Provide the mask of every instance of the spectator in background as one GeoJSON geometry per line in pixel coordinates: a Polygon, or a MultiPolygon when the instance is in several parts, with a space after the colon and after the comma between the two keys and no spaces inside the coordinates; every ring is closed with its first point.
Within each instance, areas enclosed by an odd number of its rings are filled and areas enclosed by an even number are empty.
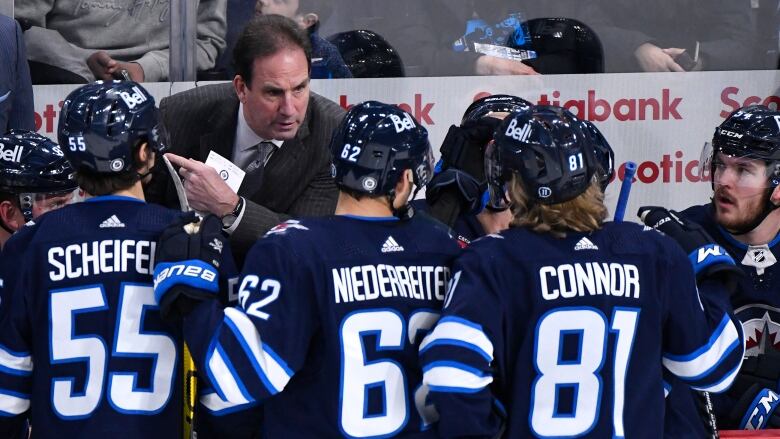
{"type": "MultiPolygon", "coordinates": [[[[232,83],[201,86],[161,100],[161,111],[164,123],[170,135],[171,161],[179,167],[190,204],[194,209],[220,216],[238,259],[268,230],[292,216],[320,216],[334,213],[338,192],[331,176],[329,143],[333,132],[345,113],[337,104],[309,91],[311,51],[308,36],[290,19],[276,15],[255,17],[245,28],[236,45],[233,58],[237,73],[232,83]],[[236,194],[214,169],[204,163],[210,152],[215,152],[247,172],[236,194]]],[[[178,207],[172,181],[164,166],[156,166],[153,183],[147,190],[148,200],[178,207]]]]}
{"type": "MultiPolygon", "coordinates": [[[[98,79],[122,79],[121,71],[126,71],[132,80],[150,82],[167,80],[169,71],[169,2],[85,2],[77,0],[15,0],[15,13],[24,28],[28,54],[35,83],[83,83],[98,79]]],[[[198,71],[210,69],[225,46],[226,8],[227,0],[200,0],[197,4],[196,62],[198,71]]]]}
{"type": "Polygon", "coordinates": [[[28,66],[26,59],[25,47],[20,26],[11,18],[0,14],[0,134],[4,133],[11,128],[34,130],[34,119],[33,94],[28,66]]]}
{"type": "Polygon", "coordinates": [[[656,0],[651,2],[635,0],[617,2],[605,0],[598,0],[588,5],[596,9],[595,14],[606,20],[595,27],[605,46],[607,72],[659,72],[695,70],[729,70],[750,69],[756,65],[753,58],[755,39],[754,26],[751,22],[750,3],[746,0],[656,0]],[[697,60],[696,55],[697,42],[699,47],[697,60]]]}
{"type": "Polygon", "coordinates": [[[327,18],[333,10],[328,3],[314,0],[258,0],[255,7],[255,15],[264,15],[277,14],[295,20],[302,29],[306,30],[310,37],[312,49],[312,58],[311,79],[350,78],[353,77],[337,48],[331,43],[319,36],[318,31],[320,24],[320,17],[327,18]]]}

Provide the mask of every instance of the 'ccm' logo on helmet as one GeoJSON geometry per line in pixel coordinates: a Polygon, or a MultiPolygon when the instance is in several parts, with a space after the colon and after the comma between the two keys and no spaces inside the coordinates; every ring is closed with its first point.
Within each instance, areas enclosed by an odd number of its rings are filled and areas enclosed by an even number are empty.
{"type": "Polygon", "coordinates": [[[130,109],[134,108],[138,105],[143,103],[147,101],[148,99],[144,93],[136,86],[131,89],[135,92],[131,94],[124,91],[118,93],[122,99],[130,109]]]}
{"type": "Polygon", "coordinates": [[[405,114],[403,119],[396,115],[389,115],[390,118],[393,122],[396,132],[399,133],[403,132],[405,130],[411,130],[416,126],[413,119],[409,114],[405,114]]]}
{"type": "Polygon", "coordinates": [[[5,161],[16,162],[21,162],[21,156],[23,151],[23,147],[19,145],[16,145],[13,150],[7,149],[4,145],[0,145],[0,159],[5,161]]]}
{"type": "Polygon", "coordinates": [[[721,133],[726,136],[739,139],[743,137],[743,134],[741,134],[734,132],[726,130],[721,130],[721,133]]]}
{"type": "Polygon", "coordinates": [[[505,133],[505,135],[514,139],[518,141],[522,142],[527,140],[531,132],[531,128],[529,124],[524,125],[522,128],[517,128],[517,120],[513,118],[510,122],[505,133]]]}

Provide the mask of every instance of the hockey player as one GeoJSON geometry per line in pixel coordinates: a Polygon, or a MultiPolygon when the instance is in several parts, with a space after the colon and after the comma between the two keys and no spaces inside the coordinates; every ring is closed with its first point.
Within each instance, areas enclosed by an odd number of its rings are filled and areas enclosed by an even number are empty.
{"type": "MultiPolygon", "coordinates": [[[[214,414],[231,413],[231,421],[217,427],[221,437],[248,437],[253,431],[238,431],[237,415],[262,402],[265,416],[263,428],[266,437],[306,438],[323,437],[385,437],[394,436],[435,437],[426,420],[431,409],[420,387],[421,377],[416,350],[421,339],[437,320],[450,275],[449,264],[461,248],[443,225],[417,214],[410,218],[403,214],[414,187],[424,187],[432,174],[432,154],[426,130],[409,114],[391,105],[370,101],[353,106],[334,135],[331,145],[334,179],[341,190],[335,216],[287,221],[269,231],[251,250],[244,267],[239,292],[239,306],[222,310],[215,301],[204,300],[183,320],[184,335],[201,372],[214,390],[200,399],[204,408],[214,414]]],[[[184,280],[167,270],[171,263],[161,263],[157,271],[156,294],[165,308],[199,295],[194,288],[180,288],[184,280]]],[[[163,251],[157,261],[169,261],[163,251]]]]}
{"type": "MultiPolygon", "coordinates": [[[[734,257],[745,274],[739,281],[731,300],[737,317],[741,321],[745,338],[746,359],[734,385],[726,395],[718,395],[713,402],[719,429],[751,429],[780,428],[780,412],[777,412],[780,375],[780,343],[777,338],[780,321],[780,274],[775,253],[780,254],[780,212],[777,208],[780,204],[780,112],[756,104],[736,110],[716,129],[711,143],[706,144],[700,172],[711,177],[713,192],[712,200],[709,204],[689,208],[679,214],[682,219],[700,224],[724,248],[734,257]]],[[[685,396],[673,390],[670,396],[673,411],[687,412],[680,407],[686,403],[685,396]]],[[[680,429],[678,423],[689,423],[689,415],[677,413],[672,419],[672,428],[680,429]]]]}
{"type": "Polygon", "coordinates": [[[65,158],[59,146],[49,139],[36,133],[22,130],[13,130],[0,137],[0,249],[12,234],[18,230],[26,223],[49,211],[70,203],[74,198],[77,186],[72,168],[65,158]]]}
{"type": "Polygon", "coordinates": [[[579,122],[560,108],[540,106],[529,112],[516,113],[503,120],[496,133],[494,147],[488,150],[486,160],[488,181],[498,189],[506,183],[514,217],[509,230],[474,242],[456,261],[441,320],[420,345],[424,387],[439,416],[437,431],[443,437],[494,438],[504,429],[504,437],[661,437],[664,401],[663,367],[697,388],[720,392],[730,384],[742,358],[742,339],[729,311],[727,292],[716,282],[704,280],[699,299],[691,264],[675,242],[655,232],[631,223],[605,223],[606,212],[592,143],[579,122]]]}
{"type": "Polygon", "coordinates": [[[59,141],[69,162],[74,166],[79,186],[94,197],[50,212],[15,234],[5,246],[17,256],[18,264],[4,284],[12,303],[3,305],[4,315],[0,336],[0,437],[17,427],[28,415],[33,421],[34,438],[181,437],[182,392],[180,383],[180,337],[174,328],[162,322],[153,296],[152,279],[156,241],[164,229],[183,214],[145,203],[142,188],[157,155],[166,149],[154,100],[144,88],[134,82],[96,82],[76,89],[65,100],[59,123],[59,141]]]}

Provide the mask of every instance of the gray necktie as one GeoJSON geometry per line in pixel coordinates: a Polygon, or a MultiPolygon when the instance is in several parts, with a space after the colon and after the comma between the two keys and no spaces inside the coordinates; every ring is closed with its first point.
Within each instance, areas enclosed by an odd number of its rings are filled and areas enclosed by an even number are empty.
{"type": "Polygon", "coordinates": [[[248,174],[254,172],[258,169],[264,167],[276,147],[271,141],[263,141],[254,147],[255,152],[251,156],[248,164],[245,170],[248,174]]]}
{"type": "Polygon", "coordinates": [[[246,174],[241,186],[244,191],[249,193],[253,193],[260,189],[262,184],[264,167],[271,155],[276,150],[276,145],[269,141],[264,141],[256,146],[256,152],[245,170],[246,174]]]}

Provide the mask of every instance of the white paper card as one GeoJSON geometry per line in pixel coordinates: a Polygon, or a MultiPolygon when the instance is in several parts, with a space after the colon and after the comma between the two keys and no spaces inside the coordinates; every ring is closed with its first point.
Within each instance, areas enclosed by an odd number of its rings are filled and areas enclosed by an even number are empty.
{"type": "Polygon", "coordinates": [[[205,164],[215,169],[220,176],[228,185],[236,194],[245,176],[245,172],[229,160],[214,151],[210,151],[205,164]]]}

